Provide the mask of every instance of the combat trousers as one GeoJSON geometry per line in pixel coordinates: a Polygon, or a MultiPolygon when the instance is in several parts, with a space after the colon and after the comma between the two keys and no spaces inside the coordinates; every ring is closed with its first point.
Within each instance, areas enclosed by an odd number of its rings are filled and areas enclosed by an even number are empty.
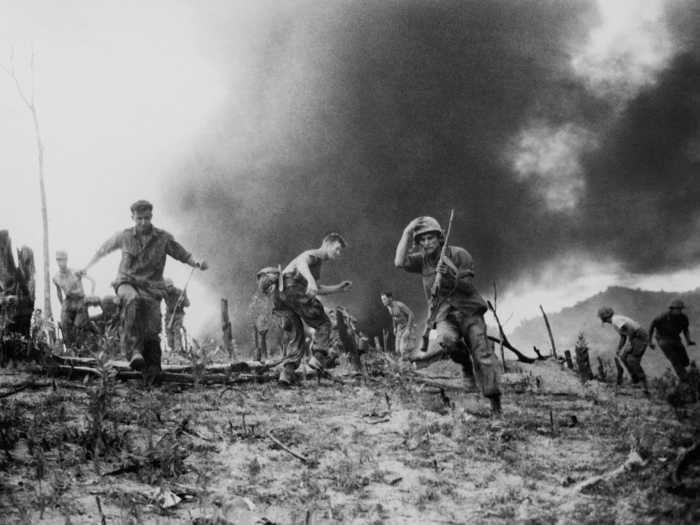
{"type": "Polygon", "coordinates": [[[688,355],[685,347],[682,343],[680,339],[668,338],[658,338],[658,344],[666,357],[670,362],[679,379],[686,382],[688,374],[686,368],[690,363],[688,355]]]}
{"type": "Polygon", "coordinates": [[[292,370],[298,367],[305,353],[306,345],[303,327],[303,322],[315,330],[312,352],[322,365],[326,366],[331,332],[331,322],[326,314],[322,304],[317,298],[306,295],[305,287],[295,284],[290,284],[286,280],[284,291],[280,293],[275,309],[286,316],[285,331],[288,327],[292,335],[288,348],[288,353],[285,359],[285,368],[292,370]]]}
{"type": "Polygon", "coordinates": [[[427,353],[431,354],[437,351],[436,345],[442,348],[452,360],[462,365],[465,375],[469,375],[472,371],[483,394],[487,397],[500,396],[500,376],[499,363],[491,342],[487,337],[485,321],[482,314],[472,315],[466,314],[454,308],[450,308],[435,325],[436,337],[430,342],[427,353]]]}
{"type": "Polygon", "coordinates": [[[631,377],[632,383],[637,383],[641,382],[646,384],[646,377],[643,369],[641,365],[641,361],[649,342],[648,336],[645,330],[639,329],[631,336],[625,346],[620,353],[620,358],[625,365],[631,377]]]}
{"type": "Polygon", "coordinates": [[[117,289],[117,295],[121,301],[122,307],[121,348],[127,359],[131,359],[134,352],[138,352],[142,354],[146,365],[146,369],[152,371],[159,371],[161,358],[160,335],[162,324],[160,305],[161,298],[145,290],[137,288],[130,284],[120,284],[117,289]]]}
{"type": "Polygon", "coordinates": [[[414,328],[408,325],[397,325],[394,336],[395,342],[395,351],[401,356],[405,355],[415,348],[416,342],[414,328]]]}
{"type": "Polygon", "coordinates": [[[167,343],[170,350],[175,353],[182,353],[182,346],[184,313],[178,313],[176,314],[166,314],[166,324],[167,322],[166,331],[167,343]],[[172,321],[170,320],[172,315],[172,321]]]}
{"type": "Polygon", "coordinates": [[[83,338],[82,333],[86,326],[89,320],[88,312],[85,303],[84,297],[75,297],[71,296],[64,299],[61,311],[61,319],[60,323],[63,334],[63,339],[66,346],[72,346],[81,343],[83,338]]]}

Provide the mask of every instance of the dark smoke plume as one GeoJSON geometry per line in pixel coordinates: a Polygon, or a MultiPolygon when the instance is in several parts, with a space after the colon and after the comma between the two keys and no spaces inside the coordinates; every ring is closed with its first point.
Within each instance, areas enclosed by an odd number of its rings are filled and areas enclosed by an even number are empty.
{"type": "Polygon", "coordinates": [[[231,105],[199,145],[171,191],[176,212],[192,227],[187,244],[213,261],[208,277],[215,292],[232,298],[239,332],[245,323],[245,306],[253,290],[255,270],[270,264],[285,264],[301,250],[316,246],[325,233],[339,230],[351,243],[343,260],[324,266],[322,282],[351,278],[356,286],[350,294],[332,298],[348,305],[368,331],[386,323],[378,293],[388,288],[419,311],[424,303],[419,279],[392,268],[393,250],[405,224],[416,215],[432,214],[444,223],[451,207],[456,209],[453,243],[469,249],[477,263],[478,286],[489,293],[492,279],[505,285],[553,257],[576,247],[616,256],[630,269],[645,271],[677,266],[684,257],[699,258],[695,250],[675,251],[668,245],[692,231],[673,222],[683,216],[696,218],[697,186],[688,187],[697,162],[683,153],[690,138],[697,137],[697,60],[679,57],[656,86],[638,96],[614,124],[608,101],[594,98],[569,72],[567,48],[582,39],[595,14],[587,2],[421,2],[306,3],[297,8],[269,9],[251,20],[264,28],[239,50],[243,38],[234,31],[229,39],[224,29],[236,16],[215,12],[208,21],[212,53],[245,78],[232,74],[231,105]],[[553,122],[577,122],[605,134],[604,147],[586,157],[586,192],[580,208],[564,214],[546,209],[535,182],[517,179],[502,154],[511,139],[530,119],[544,116],[553,122]],[[652,111],[652,125],[645,121],[652,111]]]}

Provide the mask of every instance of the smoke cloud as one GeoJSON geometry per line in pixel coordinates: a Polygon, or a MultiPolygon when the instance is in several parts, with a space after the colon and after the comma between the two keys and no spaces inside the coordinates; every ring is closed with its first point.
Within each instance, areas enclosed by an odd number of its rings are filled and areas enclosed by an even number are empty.
{"type": "Polygon", "coordinates": [[[688,241],[700,225],[696,204],[700,186],[693,183],[698,161],[700,65],[688,32],[678,25],[668,26],[686,37],[665,64],[655,64],[624,101],[609,98],[572,66],[572,54],[587,49],[587,39],[600,15],[591,2],[413,2],[263,4],[233,13],[225,3],[202,14],[202,48],[228,68],[231,90],[226,109],[193,150],[168,195],[174,212],[190,227],[185,244],[210,257],[212,269],[206,276],[213,292],[232,299],[238,332],[244,330],[246,305],[254,288],[254,274],[261,266],[284,264],[301,251],[318,245],[324,233],[340,231],[351,243],[344,258],[323,268],[322,283],[351,278],[356,284],[350,294],[328,298],[346,303],[369,331],[385,322],[378,292],[388,288],[419,311],[424,302],[418,278],[392,268],[393,252],[404,225],[413,217],[426,214],[445,221],[452,206],[456,212],[452,243],[468,248],[476,260],[477,283],[486,293],[494,279],[506,287],[540,266],[576,250],[612,259],[635,273],[675,268],[700,260],[700,248],[688,241]]]}

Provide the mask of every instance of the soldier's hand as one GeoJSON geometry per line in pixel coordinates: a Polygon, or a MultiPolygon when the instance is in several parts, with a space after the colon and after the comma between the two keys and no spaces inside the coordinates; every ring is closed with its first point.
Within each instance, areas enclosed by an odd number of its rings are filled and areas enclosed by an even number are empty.
{"type": "Polygon", "coordinates": [[[199,268],[200,270],[204,271],[208,269],[208,263],[204,260],[200,260],[195,262],[195,267],[199,268]]]}
{"type": "Polygon", "coordinates": [[[343,291],[347,291],[351,289],[352,287],[352,282],[347,280],[346,281],[342,281],[340,285],[340,290],[343,291]]]}
{"type": "Polygon", "coordinates": [[[318,286],[315,284],[309,283],[307,286],[306,294],[310,297],[315,297],[318,293],[318,286]]]}
{"type": "Polygon", "coordinates": [[[404,233],[408,234],[412,234],[414,230],[415,230],[419,227],[422,222],[422,218],[418,217],[410,221],[406,227],[405,228],[404,233]]]}

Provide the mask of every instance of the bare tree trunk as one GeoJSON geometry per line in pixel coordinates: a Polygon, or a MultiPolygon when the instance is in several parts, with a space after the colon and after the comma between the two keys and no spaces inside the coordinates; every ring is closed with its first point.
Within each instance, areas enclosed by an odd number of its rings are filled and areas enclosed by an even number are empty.
{"type": "Polygon", "coordinates": [[[221,300],[221,316],[222,336],[224,349],[232,360],[234,356],[234,352],[232,338],[232,329],[229,316],[228,303],[227,299],[223,298],[221,300]]]}
{"type": "Polygon", "coordinates": [[[557,359],[557,355],[555,343],[552,332],[550,324],[547,316],[541,304],[539,307],[542,313],[546,326],[552,348],[552,355],[557,359]]]}
{"type": "Polygon", "coordinates": [[[49,253],[49,242],[47,200],[44,179],[44,148],[41,136],[38,116],[34,94],[34,53],[33,50],[30,61],[31,81],[31,91],[28,96],[19,81],[14,68],[14,58],[12,53],[9,68],[3,68],[13,80],[19,95],[31,114],[34,128],[37,147],[38,163],[38,170],[41,205],[43,232],[43,270],[44,292],[44,316],[48,319],[52,319],[51,297],[50,292],[51,287],[49,262],[50,258],[49,253]]]}

